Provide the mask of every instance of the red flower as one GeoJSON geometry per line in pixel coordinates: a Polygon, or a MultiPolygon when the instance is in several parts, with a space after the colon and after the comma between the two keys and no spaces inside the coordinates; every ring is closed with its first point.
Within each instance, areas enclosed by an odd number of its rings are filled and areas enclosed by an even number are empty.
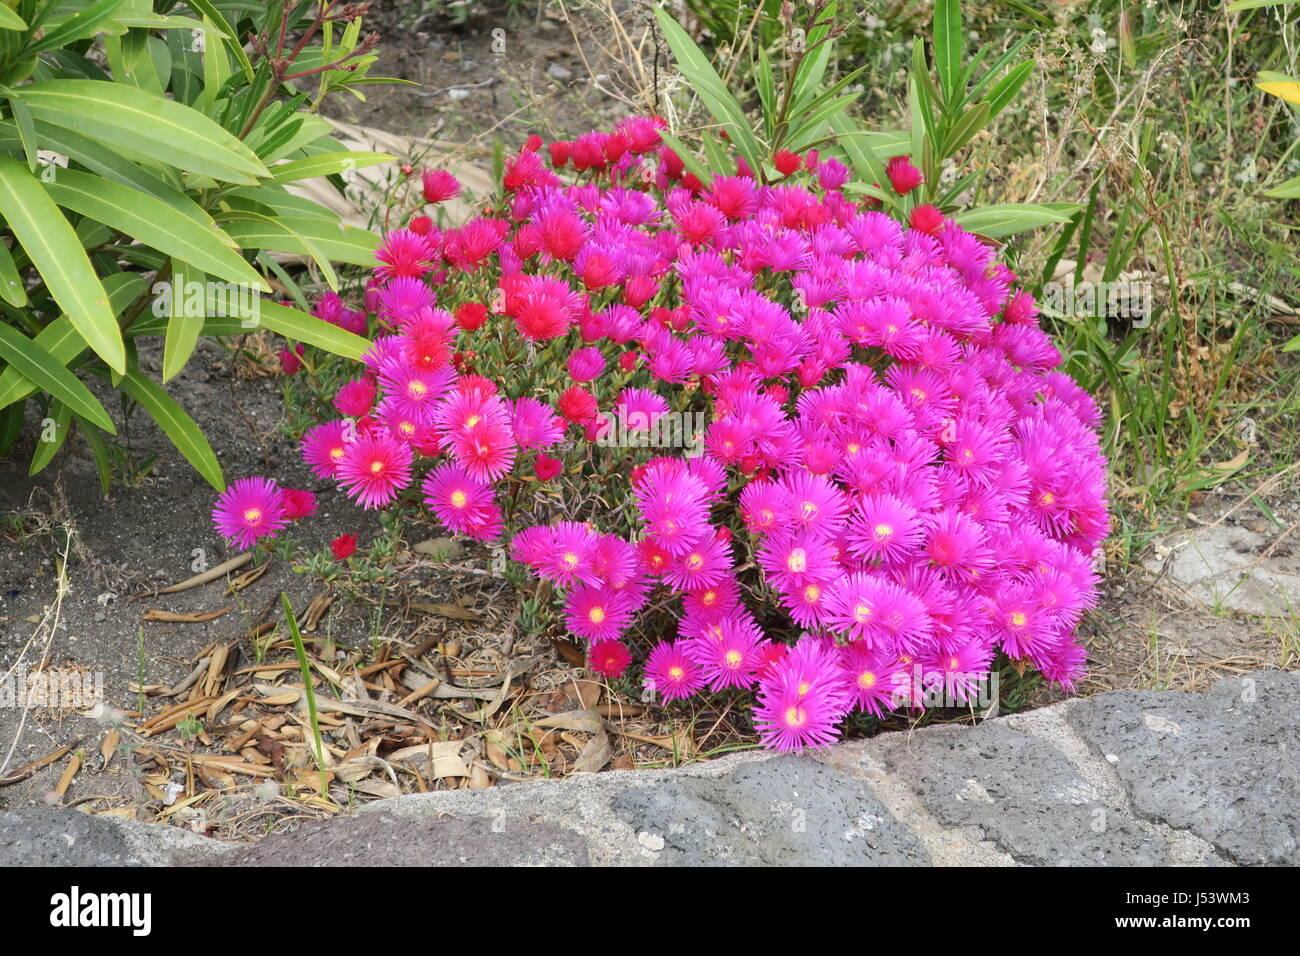
{"type": "Polygon", "coordinates": [[[541,148],[543,141],[540,135],[536,134],[530,134],[527,139],[525,144],[524,149],[530,152],[537,152],[541,148]]]}
{"type": "Polygon", "coordinates": [[[910,214],[910,223],[912,228],[933,236],[938,236],[946,217],[934,206],[929,204],[915,207],[910,214]]]}
{"type": "Polygon", "coordinates": [[[281,349],[279,355],[280,364],[283,372],[291,376],[297,373],[302,367],[302,363],[301,359],[304,353],[304,348],[302,344],[298,344],[292,351],[288,349],[281,349]]]}
{"type": "Polygon", "coordinates": [[[630,350],[619,355],[619,365],[622,370],[626,372],[630,372],[636,367],[639,358],[638,353],[630,350]]]}
{"type": "Polygon", "coordinates": [[[480,303],[471,302],[462,304],[455,313],[455,320],[457,325],[466,332],[472,332],[484,324],[488,316],[488,311],[486,306],[480,303]]]}
{"type": "Polygon", "coordinates": [[[630,652],[621,642],[615,639],[605,639],[593,643],[588,654],[588,664],[593,672],[608,678],[617,678],[625,672],[632,659],[630,652]]]}
{"type": "Polygon", "coordinates": [[[539,454],[536,459],[535,466],[535,474],[539,481],[546,482],[559,475],[563,469],[563,465],[561,461],[543,454],[539,454]]]}
{"type": "Polygon", "coordinates": [[[773,162],[778,171],[785,177],[792,175],[802,164],[802,160],[799,154],[783,149],[776,152],[773,158],[773,162]]]}
{"type": "Polygon", "coordinates": [[[898,194],[903,195],[920,185],[924,179],[921,171],[911,164],[909,156],[903,155],[892,158],[887,167],[886,172],[893,188],[898,194]]]}
{"type": "Polygon", "coordinates": [[[284,515],[291,520],[297,520],[315,513],[317,506],[315,495],[310,491],[290,489],[285,489],[283,493],[284,515]]]}
{"type": "Polygon", "coordinates": [[[570,421],[576,424],[587,424],[595,420],[598,407],[597,401],[592,395],[582,388],[575,385],[566,390],[561,396],[557,404],[562,415],[570,421]]]}
{"type": "Polygon", "coordinates": [[[428,216],[418,215],[411,218],[408,227],[411,231],[419,235],[429,235],[433,225],[432,221],[428,216]]]}
{"type": "Polygon", "coordinates": [[[336,559],[341,561],[346,559],[355,553],[356,549],[356,539],[355,535],[345,533],[340,535],[330,543],[330,548],[333,555],[336,559]]]}
{"type": "Polygon", "coordinates": [[[567,141],[556,141],[549,144],[549,150],[552,166],[555,168],[560,168],[566,165],[570,157],[572,148],[572,144],[567,141]]]}

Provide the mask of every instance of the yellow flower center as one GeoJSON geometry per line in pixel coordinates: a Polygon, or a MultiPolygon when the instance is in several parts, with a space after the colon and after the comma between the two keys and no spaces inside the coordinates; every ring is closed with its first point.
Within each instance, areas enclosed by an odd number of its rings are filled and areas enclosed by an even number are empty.
{"type": "Polygon", "coordinates": [[[894,532],[892,526],[886,523],[878,523],[874,529],[874,535],[877,540],[882,540],[891,537],[894,532]]]}
{"type": "Polygon", "coordinates": [[[679,666],[675,666],[669,669],[669,676],[674,680],[680,680],[684,675],[683,669],[679,666]]]}
{"type": "Polygon", "coordinates": [[[815,584],[810,584],[804,588],[804,594],[805,600],[809,603],[815,603],[819,600],[821,593],[821,587],[815,584]]]}
{"type": "Polygon", "coordinates": [[[589,620],[595,624],[600,624],[606,619],[606,613],[603,608],[597,606],[591,608],[589,611],[589,620]]]}
{"type": "Polygon", "coordinates": [[[858,686],[869,689],[875,685],[877,680],[876,675],[870,671],[864,671],[858,677],[858,686]]]}
{"type": "Polygon", "coordinates": [[[1026,615],[1022,612],[1017,611],[1012,613],[1010,616],[1010,620],[1013,626],[1018,628],[1026,625],[1026,615]]]}
{"type": "Polygon", "coordinates": [[[422,398],[428,391],[426,384],[417,379],[408,382],[408,394],[414,398],[422,398]]]}
{"type": "Polygon", "coordinates": [[[344,453],[344,448],[341,446],[330,448],[329,455],[331,459],[340,460],[344,453]]]}
{"type": "Polygon", "coordinates": [[[725,656],[727,664],[733,669],[739,667],[743,659],[741,653],[735,650],[730,650],[725,656]]]}
{"type": "Polygon", "coordinates": [[[253,507],[248,509],[243,513],[243,517],[246,523],[251,524],[255,524],[261,521],[262,517],[262,512],[260,508],[253,507]]]}
{"type": "Polygon", "coordinates": [[[864,603],[858,603],[854,609],[854,619],[859,623],[867,623],[871,618],[873,613],[871,608],[864,603]]]}
{"type": "Polygon", "coordinates": [[[801,548],[794,548],[787,559],[787,567],[792,572],[801,573],[807,570],[807,554],[805,550],[801,548]]]}
{"type": "Polygon", "coordinates": [[[467,505],[468,501],[467,495],[463,491],[457,490],[451,494],[450,499],[451,503],[454,507],[459,509],[463,508],[467,505]]]}
{"type": "Polygon", "coordinates": [[[384,463],[380,460],[373,460],[370,466],[370,471],[376,475],[380,474],[384,468],[384,463]]]}
{"type": "Polygon", "coordinates": [[[803,725],[806,721],[806,713],[803,708],[792,706],[785,711],[785,721],[788,727],[798,727],[803,725]]]}

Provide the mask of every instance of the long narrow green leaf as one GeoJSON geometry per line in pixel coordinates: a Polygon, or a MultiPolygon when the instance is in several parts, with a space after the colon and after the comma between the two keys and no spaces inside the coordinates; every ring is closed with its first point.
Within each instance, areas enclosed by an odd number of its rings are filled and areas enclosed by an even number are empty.
{"type": "Polygon", "coordinates": [[[995,116],[1010,103],[1024,85],[1034,68],[1034,61],[1024,61],[1013,68],[989,90],[988,101],[990,108],[990,116],[995,116]]]}
{"type": "MultiPolygon", "coordinates": [[[[212,229],[214,225],[212,218],[184,193],[120,154],[72,131],[36,121],[37,138],[45,147],[66,155],[91,171],[111,180],[147,193],[166,202],[177,211],[208,229],[212,229]]],[[[0,149],[18,142],[16,129],[8,121],[0,121],[0,149]]]]}
{"type": "MultiPolygon", "coordinates": [[[[33,340],[65,367],[70,365],[86,352],[87,344],[65,313],[47,325],[33,340]]],[[[122,272],[106,276],[103,285],[108,294],[110,307],[115,317],[147,290],[145,281],[136,273],[122,272]]],[[[0,373],[0,408],[5,408],[33,394],[38,388],[12,367],[0,373]]]]}
{"type": "Polygon", "coordinates": [[[101,428],[115,434],[113,422],[102,405],[77,377],[35,342],[8,325],[0,322],[0,357],[30,381],[67,405],[75,412],[87,418],[101,428]]]}
{"type": "Polygon", "coordinates": [[[21,163],[9,156],[0,156],[0,213],[45,281],[47,288],[89,346],[115,371],[125,371],[125,351],[122,337],[109,304],[107,295],[76,234],[36,177],[21,163]]]}
{"type": "Polygon", "coordinates": [[[1036,204],[1026,203],[1022,204],[996,204],[963,211],[954,216],[955,221],[965,229],[994,238],[999,238],[1053,223],[1066,222],[1081,208],[1078,204],[1066,203],[1036,204]]]}
{"type": "Polygon", "coordinates": [[[253,184],[270,173],[244,143],[195,109],[124,84],[74,79],[54,79],[17,88],[16,93],[27,103],[35,117],[114,146],[148,154],[175,167],[223,181],[253,184]]]}
{"type": "Polygon", "coordinates": [[[0,4],[0,29],[15,31],[24,31],[28,29],[27,24],[12,10],[0,4]]]}
{"type": "Polygon", "coordinates": [[[192,282],[204,287],[206,276],[199,270],[177,259],[173,259],[170,276],[173,292],[170,298],[170,312],[168,316],[162,373],[162,381],[166,383],[185,367],[196,346],[204,326],[205,314],[193,315],[188,307],[189,298],[185,291],[192,282]]]}
{"type": "Polygon", "coordinates": [[[26,307],[28,300],[23,281],[18,272],[8,246],[0,241],[0,297],[17,308],[26,307]]]}
{"type": "MultiPolygon", "coordinates": [[[[846,114],[842,113],[831,118],[830,125],[837,136],[837,142],[856,171],[863,186],[869,187],[873,183],[883,188],[888,181],[884,165],[877,156],[866,136],[862,135],[862,131],[856,129],[846,114]]],[[[888,205],[896,205],[898,197],[883,191],[879,198],[888,205]]]]}
{"type": "Polygon", "coordinates": [[[254,69],[233,26],[211,0],[186,0],[186,5],[208,19],[219,27],[228,50],[237,60],[250,83],[254,77],[254,69]]]}
{"type": "Polygon", "coordinates": [[[159,199],[91,174],[63,169],[51,182],[45,183],[46,192],[60,205],[104,224],[171,257],[190,263],[197,268],[228,281],[248,283],[266,292],[272,291],[258,273],[233,249],[220,240],[224,238],[219,231],[204,228],[187,218],[175,214],[174,210],[159,199]]]}
{"type": "Polygon", "coordinates": [[[302,159],[285,162],[272,167],[270,171],[275,182],[284,183],[335,174],[347,170],[354,170],[382,163],[395,161],[396,157],[385,153],[345,151],[318,155],[302,159]]]}
{"type": "MultiPolygon", "coordinates": [[[[73,42],[90,36],[105,24],[111,24],[113,15],[125,0],[99,0],[68,17],[58,24],[46,30],[42,38],[26,47],[24,51],[27,55],[37,54],[65,46],[73,42]]],[[[125,28],[115,28],[115,32],[122,32],[125,28]]]]}
{"type": "Polygon", "coordinates": [[[70,430],[71,410],[56,399],[51,399],[48,418],[41,422],[41,432],[29,468],[28,476],[34,476],[46,467],[53,459],[63,445],[70,430]]]}
{"type": "Polygon", "coordinates": [[[271,302],[262,301],[259,306],[261,326],[294,341],[300,342],[320,348],[342,357],[357,360],[371,347],[370,341],[307,313],[271,302]]]}
{"type": "Polygon", "coordinates": [[[91,448],[100,480],[101,488],[104,497],[108,496],[112,481],[112,467],[107,445],[99,429],[79,416],[74,416],[79,430],[91,448]]]}
{"type": "Polygon", "coordinates": [[[9,405],[0,410],[0,456],[7,454],[17,440],[19,436],[25,415],[26,401],[9,405]]]}
{"type": "Polygon", "coordinates": [[[951,106],[957,92],[957,82],[960,72],[963,38],[960,8],[960,0],[934,0],[934,31],[935,63],[945,100],[945,107],[951,106]]]}
{"type": "Polygon", "coordinates": [[[1282,6],[1289,5],[1300,2],[1300,0],[1238,0],[1227,7],[1227,12],[1238,12],[1268,6],[1282,6]]]}
{"type": "Polygon", "coordinates": [[[725,128],[732,143],[753,170],[759,171],[764,157],[744,111],[713,68],[708,59],[685,31],[663,7],[656,7],[655,12],[662,31],[682,72],[715,119],[725,128]]]}
{"type": "Polygon", "coordinates": [[[220,465],[210,445],[195,422],[171,396],[136,368],[122,378],[120,387],[146,409],[185,458],[205,480],[220,492],[225,490],[225,482],[220,465]]]}
{"type": "Polygon", "coordinates": [[[1300,198],[1300,176],[1297,176],[1272,189],[1266,191],[1265,195],[1277,198],[1300,198]]]}
{"type": "Polygon", "coordinates": [[[340,231],[337,225],[317,219],[297,218],[283,218],[272,221],[254,221],[247,218],[256,214],[241,212],[221,218],[223,230],[244,249],[265,249],[311,256],[327,262],[339,262],[372,267],[375,263],[374,254],[380,240],[374,233],[353,227],[340,231]]]}

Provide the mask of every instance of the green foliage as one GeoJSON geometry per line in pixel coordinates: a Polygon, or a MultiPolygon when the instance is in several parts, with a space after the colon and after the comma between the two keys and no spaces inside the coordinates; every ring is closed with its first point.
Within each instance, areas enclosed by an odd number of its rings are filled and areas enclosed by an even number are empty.
{"type": "Polygon", "coordinates": [[[232,335],[260,327],[348,358],[358,358],[368,343],[304,312],[260,299],[272,290],[261,271],[271,251],[306,255],[333,289],[339,284],[332,262],[371,266],[378,238],[368,231],[342,227],[330,210],[287,192],[286,184],[392,160],[386,154],[342,152],[316,109],[327,95],[343,91],[364,100],[361,86],[385,80],[369,76],[377,37],[361,35],[362,21],[337,0],[251,2],[198,0],[14,0],[0,7],[0,455],[15,442],[28,398],[39,402],[52,439],[39,441],[30,472],[46,466],[74,428],[86,437],[107,490],[113,461],[103,434],[115,435],[114,422],[80,376],[97,374],[150,414],[198,472],[218,490],[225,488],[221,467],[194,420],[138,366],[140,338],[164,338],[163,383],[180,373],[203,335],[232,335]],[[314,82],[314,96],[299,90],[314,82]]]}
{"type": "MultiPolygon", "coordinates": [[[[772,48],[759,47],[751,64],[760,117],[754,122],[698,45],[663,8],[656,8],[659,26],[690,89],[698,96],[715,123],[698,133],[705,161],[692,157],[680,137],[665,137],[700,180],[735,172],[718,136],[723,133],[760,180],[779,178],[771,158],[782,149],[802,154],[812,148],[839,158],[856,170],[860,181],[853,187],[880,202],[885,210],[903,220],[918,203],[934,204],[947,214],[960,209],[959,198],[977,182],[975,173],[946,184],[940,175],[944,161],[958,155],[1016,97],[1034,69],[1031,60],[1019,58],[1032,35],[1027,35],[985,67],[986,48],[966,59],[959,0],[939,0],[934,4],[932,68],[920,36],[913,43],[908,93],[910,129],[885,131],[863,129],[852,116],[860,94],[853,91],[867,74],[867,67],[858,67],[828,80],[836,44],[847,34],[834,2],[821,0],[808,6],[805,19],[795,23],[790,7],[779,12],[782,29],[771,37],[772,48]],[[886,186],[885,161],[906,154],[925,174],[923,186],[901,197],[886,186]]],[[[967,229],[995,238],[1070,220],[1080,207],[1072,203],[994,204],[957,212],[955,218],[967,229]]],[[[719,22],[731,22],[732,13],[718,8],[719,22]]],[[[759,22],[771,15],[765,9],[754,12],[759,22]]]]}

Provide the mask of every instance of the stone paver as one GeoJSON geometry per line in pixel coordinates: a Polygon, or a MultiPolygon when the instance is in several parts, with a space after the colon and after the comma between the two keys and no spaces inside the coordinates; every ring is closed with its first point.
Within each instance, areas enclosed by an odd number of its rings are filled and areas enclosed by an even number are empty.
{"type": "Polygon", "coordinates": [[[0,866],[283,865],[531,865],[1147,865],[1300,864],[1300,675],[1267,672],[1219,681],[1208,693],[1114,692],[986,722],[977,727],[940,726],[853,742],[807,756],[747,753],[669,771],[624,771],[576,776],[566,780],[402,796],[363,806],[358,812],[266,837],[253,846],[229,846],[182,830],[41,807],[0,814],[0,866]]]}

